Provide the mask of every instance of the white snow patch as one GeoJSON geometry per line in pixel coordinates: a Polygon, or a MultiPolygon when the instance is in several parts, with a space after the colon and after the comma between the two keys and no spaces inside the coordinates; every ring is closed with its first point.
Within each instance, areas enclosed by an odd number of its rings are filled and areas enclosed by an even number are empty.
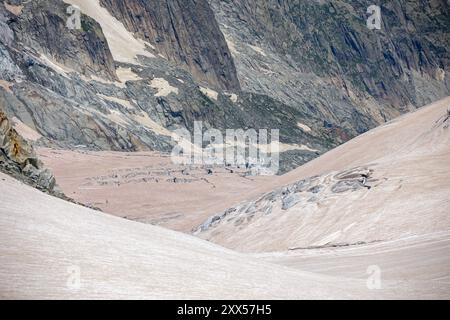
{"type": "Polygon", "coordinates": [[[104,94],[97,93],[98,96],[106,100],[120,104],[126,108],[129,109],[134,109],[134,108],[130,102],[126,100],[115,97],[103,95],[104,94]]]}
{"type": "Polygon", "coordinates": [[[154,95],[157,97],[163,96],[167,96],[172,93],[176,94],[180,93],[179,92],[178,88],[171,86],[168,81],[162,78],[156,78],[151,81],[151,85],[150,86],[159,91],[154,95]]]}
{"type": "Polygon", "coordinates": [[[101,6],[100,5],[98,0],[64,0],[65,3],[76,5],[80,8],[82,12],[97,21],[101,26],[104,34],[106,38],[114,60],[122,62],[136,64],[138,63],[136,59],[137,55],[147,56],[153,58],[155,56],[146,50],[146,44],[144,41],[137,39],[126,29],[124,25],[110,14],[107,9],[101,6]]]}
{"type": "Polygon", "coordinates": [[[248,46],[256,52],[264,56],[267,56],[265,52],[264,53],[263,49],[257,46],[254,46],[249,44],[248,46]]]}
{"type": "Polygon", "coordinates": [[[441,69],[443,68],[438,67],[436,70],[435,75],[436,73],[436,79],[440,81],[444,81],[445,77],[445,70],[441,69]]]}
{"type": "Polygon", "coordinates": [[[225,39],[231,54],[232,54],[233,57],[236,57],[239,53],[234,42],[227,36],[225,36],[225,39]]]}
{"type": "MultiPolygon", "coordinates": [[[[279,143],[273,141],[269,144],[252,144],[251,146],[260,150],[265,153],[277,153],[289,151],[294,150],[300,150],[313,152],[317,152],[318,150],[313,149],[305,145],[291,144],[287,144],[279,142],[279,143]]],[[[248,142],[243,143],[242,141],[237,141],[230,143],[227,142],[221,144],[217,143],[210,144],[216,148],[221,148],[225,150],[229,148],[233,148],[238,147],[245,148],[249,147],[248,142]]]]}
{"type": "Polygon", "coordinates": [[[273,142],[271,144],[263,145],[259,145],[259,149],[263,151],[264,152],[283,152],[295,150],[308,151],[312,152],[316,152],[319,150],[313,149],[305,145],[293,144],[288,144],[280,142],[279,143],[273,142]]]}
{"type": "Polygon", "coordinates": [[[116,110],[110,110],[111,113],[105,116],[109,119],[117,124],[125,126],[129,124],[129,122],[124,115],[120,112],[116,110]]]}
{"type": "Polygon", "coordinates": [[[226,93],[226,94],[234,104],[235,103],[238,101],[238,95],[233,93],[226,93]]]}
{"type": "Polygon", "coordinates": [[[200,91],[211,99],[218,100],[218,92],[215,91],[209,88],[201,87],[200,86],[200,91]]]}
{"type": "Polygon", "coordinates": [[[144,44],[154,50],[156,50],[155,46],[154,46],[150,43],[146,41],[143,41],[144,44]]]}
{"type": "Polygon", "coordinates": [[[58,63],[52,59],[41,53],[40,52],[40,56],[35,58],[38,60],[43,64],[47,66],[59,74],[67,78],[69,78],[68,74],[76,72],[74,70],[67,67],[58,63]]]}
{"type": "Polygon", "coordinates": [[[142,111],[140,114],[135,116],[134,119],[139,123],[148,129],[160,135],[169,136],[172,134],[169,130],[157,123],[148,116],[148,114],[142,111]]]}
{"type": "Polygon", "coordinates": [[[127,81],[134,81],[143,80],[138,75],[131,70],[131,68],[127,68],[119,67],[116,71],[117,76],[119,77],[120,81],[124,83],[127,81]]]}
{"type": "Polygon", "coordinates": [[[113,85],[117,87],[124,88],[126,87],[125,83],[128,81],[138,81],[143,79],[138,76],[138,75],[131,70],[131,68],[127,68],[119,67],[116,71],[116,75],[117,75],[120,81],[120,82],[116,81],[112,81],[94,75],[90,75],[89,77],[82,75],[79,76],[86,82],[95,81],[106,84],[113,85]]]}
{"type": "Polygon", "coordinates": [[[314,152],[318,152],[319,150],[311,148],[310,147],[306,145],[292,144],[283,144],[281,143],[282,152],[287,151],[294,150],[298,150],[314,152]]]}
{"type": "Polygon", "coordinates": [[[24,6],[22,5],[14,5],[8,4],[5,0],[3,3],[5,7],[6,10],[17,16],[19,16],[22,12],[24,6]]]}
{"type": "Polygon", "coordinates": [[[148,114],[142,111],[140,114],[134,117],[135,120],[146,128],[152,131],[157,134],[172,137],[173,141],[177,141],[178,146],[179,146],[184,150],[189,150],[195,154],[196,153],[201,154],[203,150],[197,146],[193,144],[190,140],[186,140],[175,132],[172,132],[163,126],[159,124],[150,118],[148,114]]]}
{"type": "Polygon", "coordinates": [[[305,124],[299,122],[298,121],[297,126],[305,132],[308,133],[312,131],[312,129],[308,126],[305,124]]]}
{"type": "Polygon", "coordinates": [[[129,121],[124,114],[123,114],[118,111],[114,110],[110,110],[111,114],[105,114],[97,110],[90,107],[80,106],[79,105],[79,110],[83,113],[89,115],[95,114],[101,117],[106,118],[120,126],[125,126],[129,125],[129,121]]]}

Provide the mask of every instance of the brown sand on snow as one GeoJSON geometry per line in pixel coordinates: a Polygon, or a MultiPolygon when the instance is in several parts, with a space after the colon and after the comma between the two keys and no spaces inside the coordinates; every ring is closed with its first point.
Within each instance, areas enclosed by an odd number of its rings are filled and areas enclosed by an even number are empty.
{"type": "MultiPolygon", "coordinates": [[[[374,293],[366,288],[364,281],[351,281],[290,269],[233,252],[202,240],[180,233],[115,217],[72,204],[44,194],[0,173],[0,299],[88,299],[270,299],[293,298],[350,298],[373,297],[374,293]]],[[[388,296],[393,296],[393,292],[388,292],[388,296]]]]}
{"type": "MultiPolygon", "coordinates": [[[[93,205],[108,213],[121,216],[126,212],[127,218],[143,222],[156,224],[180,231],[189,232],[211,216],[237,204],[245,200],[251,200],[274,189],[308,177],[330,173],[373,164],[380,166],[376,173],[381,178],[393,175],[409,175],[412,168],[408,168],[408,162],[412,162],[425,171],[424,178],[428,176],[432,183],[438,178],[445,184],[445,172],[447,168],[445,157],[426,158],[428,150],[432,150],[434,142],[428,142],[420,138],[438,118],[445,115],[447,105],[450,105],[450,97],[394,120],[385,125],[370,131],[281,177],[243,177],[237,173],[232,174],[224,169],[214,169],[212,175],[208,175],[206,168],[197,168],[187,177],[180,172],[185,169],[172,164],[170,157],[156,153],[81,152],[60,150],[38,149],[38,154],[47,166],[53,170],[60,186],[67,195],[82,203],[93,205]],[[415,149],[414,142],[420,140],[423,145],[417,150],[425,154],[395,160],[415,149]],[[159,181],[144,181],[143,178],[153,178],[159,181]],[[428,165],[422,166],[420,161],[429,161],[428,165]],[[427,170],[434,170],[430,176],[426,174],[427,170]],[[434,169],[436,160],[442,162],[434,169]],[[177,183],[173,182],[173,178],[178,178],[177,183]]],[[[406,192],[412,192],[418,196],[418,190],[405,188],[406,192]]],[[[396,186],[392,185],[394,189],[399,186],[401,178],[397,177],[396,186]]],[[[373,204],[380,205],[385,200],[380,199],[373,204]]],[[[419,191],[422,186],[420,180],[417,184],[419,191]]],[[[430,185],[430,191],[437,186],[430,185]]],[[[441,143],[444,149],[446,145],[441,143]]]]}
{"type": "MultiPolygon", "coordinates": [[[[253,199],[253,195],[317,174],[324,176],[359,166],[370,166],[381,183],[369,191],[362,190],[330,199],[329,210],[310,212],[311,223],[303,224],[301,212],[293,211],[272,215],[270,223],[259,222],[238,230],[225,224],[222,231],[227,237],[218,236],[214,241],[242,250],[246,243],[257,244],[244,250],[258,253],[238,253],[188,235],[115,217],[71,204],[43,194],[0,173],[0,298],[230,298],[258,299],[271,298],[431,298],[450,299],[449,168],[449,127],[443,122],[450,102],[447,98],[369,132],[330,152],[293,172],[279,178],[269,177],[270,182],[245,181],[240,192],[217,173],[209,179],[219,179],[223,193],[234,191],[242,198],[253,199]],[[351,244],[346,247],[329,247],[327,243],[364,239],[375,235],[378,242],[351,244]],[[368,289],[367,282],[371,268],[377,268],[380,272],[380,289],[368,289]],[[299,247],[289,251],[271,227],[272,223],[299,247]],[[74,287],[69,273],[75,266],[80,272],[80,287],[74,287]],[[319,249],[301,249],[304,244],[319,245],[319,249]],[[279,252],[263,252],[278,248],[279,252]],[[284,224],[278,219],[284,214],[284,224]]],[[[139,168],[119,173],[130,174],[118,182],[127,184],[130,180],[155,177],[153,167],[168,169],[168,165],[157,156],[144,165],[138,153],[130,165],[128,155],[111,153],[111,159],[104,155],[61,152],[62,159],[68,163],[58,170],[72,171],[65,175],[67,185],[73,184],[74,190],[81,186],[78,181],[91,185],[115,183],[117,178],[111,170],[139,168]],[[80,154],[79,165],[70,167],[69,153],[77,164],[76,154],[80,154]]],[[[186,204],[201,207],[199,194],[185,194],[186,204]]],[[[47,150],[47,155],[54,158],[60,152],[47,150]]],[[[167,197],[177,206],[177,197],[167,197]]],[[[167,184],[177,190],[181,184],[167,184]]],[[[233,197],[221,195],[227,201],[233,201],[233,197]]],[[[190,177],[205,176],[195,172],[190,177]]],[[[132,216],[125,211],[119,216],[132,216]]]]}
{"type": "Polygon", "coordinates": [[[36,150],[40,158],[54,173],[58,183],[66,195],[82,203],[97,207],[108,213],[133,220],[160,225],[171,229],[188,232],[197,226],[213,213],[219,212],[252,195],[255,188],[273,179],[273,177],[243,177],[242,172],[236,171],[232,173],[224,168],[213,168],[211,175],[206,168],[197,168],[181,167],[172,163],[170,156],[148,152],[131,153],[111,152],[90,152],[55,150],[43,148],[36,150]]]}
{"type": "Polygon", "coordinates": [[[450,97],[448,97],[424,107],[420,108],[414,112],[403,115],[379,127],[365,133],[336,148],[316,159],[283,176],[279,183],[286,184],[301,178],[331,171],[335,171],[381,161],[390,162],[395,166],[395,159],[413,151],[417,147],[421,148],[420,152],[425,156],[434,150],[434,143],[442,147],[449,140],[448,132],[440,134],[438,131],[436,136],[431,135],[425,136],[433,129],[436,122],[443,119],[447,114],[447,109],[450,105],[450,97]]]}
{"type": "MultiPolygon", "coordinates": [[[[7,299],[169,299],[352,299],[375,298],[448,298],[449,288],[439,282],[422,284],[418,287],[415,282],[400,283],[388,279],[382,282],[382,289],[369,291],[366,279],[352,278],[300,271],[295,267],[286,267],[247,255],[236,253],[189,235],[115,217],[72,204],[44,194],[0,173],[0,298],[7,299]]],[[[402,262],[394,259],[397,264],[402,262]]]]}

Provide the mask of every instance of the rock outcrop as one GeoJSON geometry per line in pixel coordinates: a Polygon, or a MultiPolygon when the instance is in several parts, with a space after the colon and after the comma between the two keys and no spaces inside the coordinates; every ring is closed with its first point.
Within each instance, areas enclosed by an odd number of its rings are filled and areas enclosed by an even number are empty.
{"type": "Polygon", "coordinates": [[[48,169],[44,169],[42,164],[37,158],[32,146],[18,134],[7,117],[4,111],[0,108],[0,171],[7,173],[20,180],[42,191],[52,194],[62,194],[54,188],[56,185],[54,176],[48,169]]]}

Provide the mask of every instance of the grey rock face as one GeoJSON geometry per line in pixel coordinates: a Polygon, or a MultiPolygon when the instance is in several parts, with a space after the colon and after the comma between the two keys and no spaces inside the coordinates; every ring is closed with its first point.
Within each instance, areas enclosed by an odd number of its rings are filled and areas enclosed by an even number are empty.
{"type": "Polygon", "coordinates": [[[129,81],[123,86],[119,87],[114,84],[87,80],[76,73],[68,73],[64,74],[46,63],[35,50],[24,47],[20,41],[15,41],[13,47],[3,47],[0,58],[8,62],[5,65],[14,73],[23,75],[21,81],[13,81],[10,92],[0,89],[0,99],[7,111],[44,136],[38,143],[45,145],[69,148],[82,146],[94,150],[115,150],[119,151],[156,150],[167,152],[171,150],[173,146],[169,130],[165,135],[149,127],[148,120],[163,128],[173,129],[186,128],[193,133],[194,121],[203,121],[205,129],[214,128],[224,131],[228,129],[265,129],[280,128],[281,142],[309,146],[318,151],[306,151],[292,152],[282,157],[282,172],[290,168],[288,164],[301,163],[328,149],[337,142],[330,142],[328,130],[322,129],[320,120],[264,95],[240,92],[234,101],[226,92],[218,91],[217,100],[206,96],[190,74],[160,58],[141,58],[141,66],[117,63],[117,67],[128,68],[142,80],[129,81]],[[152,87],[151,82],[155,79],[164,79],[178,91],[164,96],[157,96],[158,90],[152,87]],[[300,121],[315,130],[314,134],[307,133],[297,126],[300,121]]]}
{"type": "Polygon", "coordinates": [[[342,1],[338,0],[326,1],[226,0],[210,0],[211,5],[232,50],[243,90],[265,94],[324,119],[324,126],[345,128],[344,132],[338,129],[335,134],[345,138],[350,138],[402,113],[444,97],[450,93],[449,78],[449,24],[450,10],[445,0],[422,1],[390,1],[382,4],[382,30],[370,30],[366,27],[367,9],[374,2],[363,0],[342,1]]]}
{"type": "Polygon", "coordinates": [[[17,66],[4,46],[0,43],[0,79],[2,80],[9,81],[20,80],[24,77],[23,76],[21,69],[17,66]]]}
{"type": "Polygon", "coordinates": [[[170,136],[174,129],[187,128],[192,134],[195,121],[203,121],[204,129],[279,129],[281,143],[308,147],[281,152],[281,173],[288,171],[388,119],[449,93],[448,68],[447,12],[441,2],[436,0],[429,4],[409,2],[403,7],[395,1],[384,6],[386,20],[380,33],[369,32],[365,26],[365,1],[279,1],[217,0],[185,1],[101,0],[101,4],[129,30],[154,46],[155,58],[139,57],[139,64],[134,65],[114,62],[100,24],[83,15],[82,31],[65,28],[66,5],[62,0],[37,1],[7,0],[11,4],[24,6],[14,14],[0,2],[0,80],[0,101],[9,115],[16,117],[43,136],[38,144],[68,148],[81,147],[96,150],[134,151],[143,150],[170,151],[174,144],[170,136]],[[120,67],[127,68],[136,75],[136,79],[117,85],[116,69],[120,67]],[[176,89],[169,94],[161,95],[151,82],[160,79],[176,89]],[[199,86],[216,88],[217,98],[209,96],[199,86]],[[102,82],[91,80],[93,75],[103,78],[102,82]],[[56,64],[73,71],[61,71],[56,64]]]}
{"type": "Polygon", "coordinates": [[[287,210],[293,207],[301,201],[301,196],[300,198],[299,194],[292,194],[282,199],[282,208],[283,210],[287,210]]]}
{"type": "Polygon", "coordinates": [[[8,45],[11,45],[14,39],[14,34],[12,30],[9,27],[7,23],[7,18],[1,11],[0,14],[0,41],[8,45]]]}
{"type": "Polygon", "coordinates": [[[197,81],[208,84],[213,88],[234,91],[239,90],[240,87],[232,57],[225,40],[207,0],[173,0],[169,1],[149,0],[101,0],[101,4],[111,12],[119,21],[123,22],[126,28],[148,42],[155,46],[158,52],[179,65],[190,71],[197,81]]]}
{"type": "Polygon", "coordinates": [[[5,10],[2,11],[9,16],[8,25],[14,32],[16,41],[23,43],[23,45],[29,47],[54,59],[58,62],[68,67],[85,75],[94,75],[103,77],[107,79],[113,80],[117,79],[115,69],[114,62],[101,28],[97,22],[87,16],[83,16],[82,30],[71,30],[66,27],[66,21],[68,16],[66,12],[67,4],[57,0],[35,0],[31,1],[16,1],[16,5],[23,5],[20,15],[17,16],[5,10]]]}

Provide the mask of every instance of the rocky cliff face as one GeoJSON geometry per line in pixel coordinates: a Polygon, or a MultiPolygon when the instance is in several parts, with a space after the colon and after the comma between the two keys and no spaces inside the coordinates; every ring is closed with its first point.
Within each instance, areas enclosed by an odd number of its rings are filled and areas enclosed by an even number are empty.
{"type": "MultiPolygon", "coordinates": [[[[0,5],[4,23],[2,27],[5,34],[9,35],[9,40],[0,43],[1,75],[0,99],[8,113],[15,116],[21,121],[38,132],[43,137],[36,143],[66,148],[81,147],[97,150],[149,150],[170,151],[175,143],[171,138],[171,130],[186,128],[192,133],[195,121],[204,121],[204,128],[233,129],[266,129],[279,128],[281,132],[281,142],[293,145],[293,150],[282,155],[283,169],[287,170],[313,158],[318,154],[343,141],[341,137],[330,139],[335,134],[328,128],[323,127],[321,120],[303,111],[287,105],[266,95],[237,91],[233,93],[207,88],[205,84],[199,84],[195,76],[159,55],[148,45],[148,56],[137,56],[133,64],[115,61],[113,71],[117,73],[119,80],[113,81],[105,75],[100,74],[93,76],[64,60],[60,60],[39,46],[31,48],[26,44],[34,41],[34,33],[27,34],[20,31],[16,15],[0,5]],[[298,126],[300,122],[312,131],[306,131],[298,126]]],[[[80,36],[84,39],[86,30],[60,29],[62,39],[80,36]]],[[[51,52],[62,52],[67,44],[54,38],[47,45],[44,40],[41,45],[53,48],[51,52]]],[[[103,51],[110,52],[115,40],[110,29],[107,40],[104,44],[103,51]]],[[[19,17],[29,11],[30,19],[34,19],[33,10],[27,9],[28,3],[24,3],[19,17]]],[[[58,21],[66,20],[65,9],[58,12],[58,21]]],[[[58,11],[38,11],[38,15],[48,16],[58,11]]],[[[137,40],[130,35],[125,34],[130,43],[137,40]]],[[[76,51],[81,43],[72,43],[72,49],[76,51]]],[[[120,22],[116,21],[113,26],[120,29],[120,22]]],[[[62,1],[52,0],[57,7],[62,1]]],[[[115,21],[110,14],[108,22],[115,21]]]]}
{"type": "Polygon", "coordinates": [[[283,172],[289,170],[391,118],[449,93],[448,27],[448,9],[443,1],[434,0],[426,3],[392,1],[382,7],[383,19],[382,30],[368,30],[365,25],[367,1],[285,1],[211,0],[191,1],[93,0],[88,2],[77,0],[41,0],[33,1],[9,0],[0,4],[0,101],[9,115],[14,116],[41,135],[36,144],[66,148],[86,148],[96,150],[154,150],[170,152],[174,144],[170,132],[183,127],[193,132],[194,121],[204,121],[204,128],[231,129],[280,129],[280,141],[289,146],[281,155],[283,172]],[[79,4],[82,10],[80,31],[66,28],[68,3],[79,4]]]}
{"type": "Polygon", "coordinates": [[[155,47],[157,52],[173,62],[190,71],[196,80],[217,89],[237,91],[240,87],[232,57],[224,38],[212,11],[206,0],[195,1],[191,0],[150,0],[133,0],[129,1],[117,0],[101,0],[100,3],[111,12],[113,16],[122,22],[126,28],[155,47]]]}
{"type": "Polygon", "coordinates": [[[61,64],[84,75],[93,75],[102,77],[109,80],[116,80],[114,61],[108,47],[101,28],[97,22],[87,16],[83,16],[81,30],[70,31],[65,24],[69,16],[66,11],[67,7],[62,1],[47,1],[43,0],[29,1],[15,0],[12,5],[5,7],[9,27],[14,33],[16,41],[21,42],[23,46],[33,49],[61,64]]]}
{"type": "Polygon", "coordinates": [[[341,124],[355,135],[402,113],[448,95],[449,91],[449,8],[446,0],[420,1],[389,1],[381,5],[382,22],[381,30],[369,30],[366,25],[368,6],[373,5],[372,1],[360,0],[344,1],[338,0],[322,1],[210,0],[212,7],[233,52],[243,90],[268,94],[288,104],[301,107],[306,106],[314,113],[332,124],[341,124]]]}
{"type": "Polygon", "coordinates": [[[55,179],[50,171],[46,169],[44,169],[42,164],[37,158],[31,145],[19,135],[0,106],[0,171],[7,173],[32,186],[41,190],[52,194],[59,193],[59,192],[55,190],[55,179]]]}

